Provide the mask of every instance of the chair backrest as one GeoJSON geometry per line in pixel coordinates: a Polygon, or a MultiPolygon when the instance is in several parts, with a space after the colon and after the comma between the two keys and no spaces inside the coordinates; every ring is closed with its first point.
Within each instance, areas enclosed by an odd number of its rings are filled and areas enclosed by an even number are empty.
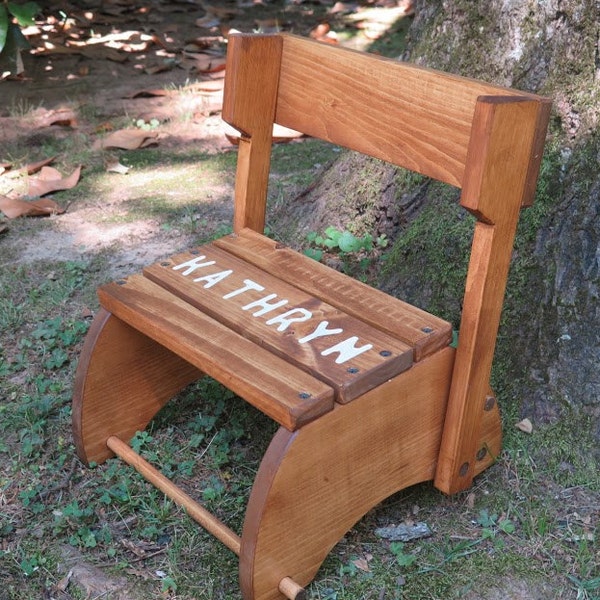
{"type": "Polygon", "coordinates": [[[236,179],[234,231],[249,228],[262,233],[264,229],[272,131],[272,125],[276,123],[417,172],[461,188],[461,204],[477,218],[465,292],[459,341],[436,479],[437,487],[449,492],[467,487],[471,481],[482,412],[489,387],[489,377],[519,210],[533,201],[551,103],[545,98],[364,53],[343,49],[287,34],[265,36],[233,34],[229,37],[223,118],[242,133],[236,179]]]}

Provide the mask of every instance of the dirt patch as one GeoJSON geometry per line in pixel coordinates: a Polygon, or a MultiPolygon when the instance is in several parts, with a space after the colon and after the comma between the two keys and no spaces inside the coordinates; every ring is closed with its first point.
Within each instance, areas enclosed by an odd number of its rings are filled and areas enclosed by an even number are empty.
{"type": "Polygon", "coordinates": [[[462,600],[550,600],[562,598],[562,592],[557,592],[550,584],[543,582],[538,583],[530,582],[525,582],[513,577],[504,577],[498,581],[493,589],[471,591],[464,596],[462,600]]]}
{"type": "MultiPolygon", "coordinates": [[[[221,2],[214,5],[154,0],[144,3],[120,0],[89,0],[84,3],[62,2],[59,7],[44,9],[35,26],[24,30],[33,52],[23,54],[24,72],[20,77],[0,81],[0,144],[3,149],[0,160],[15,167],[56,154],[58,163],[66,170],[83,161],[83,183],[89,171],[120,159],[120,151],[91,151],[92,147],[116,129],[150,127],[160,149],[169,152],[219,153],[234,148],[226,136],[227,127],[220,118],[227,32],[231,29],[270,32],[282,29],[306,36],[318,26],[325,37],[335,22],[337,30],[351,30],[351,40],[369,42],[359,14],[370,20],[368,10],[384,6],[398,12],[396,2],[365,2],[360,5],[337,5],[333,2],[221,2]]],[[[103,190],[77,197],[64,214],[22,225],[15,222],[4,222],[0,242],[8,255],[23,263],[41,260],[83,260],[104,251],[112,252],[111,274],[120,275],[194,243],[195,228],[162,228],[159,219],[131,217],[130,199],[142,197],[134,190],[143,184],[117,176],[103,190]]],[[[202,210],[204,228],[210,230],[231,219],[231,185],[199,181],[205,199],[197,201],[215,205],[215,211],[202,210]]],[[[22,182],[5,178],[0,167],[0,194],[13,193],[22,182]]],[[[169,191],[194,198],[189,185],[178,186],[176,181],[169,191]]],[[[163,180],[169,175],[170,165],[156,169],[154,175],[163,180]]],[[[60,192],[55,199],[61,204],[60,192]]]]}

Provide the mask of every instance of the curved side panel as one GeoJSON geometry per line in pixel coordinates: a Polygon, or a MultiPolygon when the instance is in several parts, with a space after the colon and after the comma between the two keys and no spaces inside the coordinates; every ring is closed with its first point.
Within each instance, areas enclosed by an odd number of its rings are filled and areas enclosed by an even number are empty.
{"type": "Polygon", "coordinates": [[[293,433],[280,428],[263,459],[250,499],[243,530],[240,561],[240,582],[245,600],[278,600],[284,597],[277,589],[282,577],[291,577],[301,586],[309,583],[332,548],[363,515],[391,494],[419,482],[433,479],[437,460],[455,352],[450,347],[416,364],[409,370],[346,405],[338,405],[331,411],[293,433]]]}
{"type": "Polygon", "coordinates": [[[102,462],[113,455],[106,445],[106,441],[112,434],[127,442],[139,430],[143,430],[165,403],[188,384],[200,377],[202,373],[179,357],[129,326],[104,309],[100,309],[87,335],[80,358],[75,379],[72,418],[74,439],[78,455],[84,463],[102,462]]]}

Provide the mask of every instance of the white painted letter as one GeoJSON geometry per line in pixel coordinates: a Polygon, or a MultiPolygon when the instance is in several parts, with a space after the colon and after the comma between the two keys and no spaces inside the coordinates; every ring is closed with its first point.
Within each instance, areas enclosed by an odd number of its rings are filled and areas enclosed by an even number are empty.
{"type": "Polygon", "coordinates": [[[178,265],[174,266],[172,270],[179,270],[185,267],[188,267],[181,275],[187,276],[195,270],[199,268],[215,264],[215,261],[210,261],[203,263],[198,262],[203,260],[207,257],[203,255],[202,256],[198,256],[178,265]]]}
{"type": "Polygon", "coordinates": [[[344,331],[340,328],[332,329],[327,329],[328,321],[321,321],[318,325],[314,332],[298,340],[299,344],[303,344],[308,342],[319,337],[341,333],[344,331]]]}
{"type": "Polygon", "coordinates": [[[229,293],[223,296],[223,299],[229,299],[247,291],[254,290],[259,291],[263,291],[264,287],[260,285],[249,279],[244,279],[244,287],[240,288],[229,293]]]}
{"type": "Polygon", "coordinates": [[[209,288],[221,281],[233,273],[233,270],[227,270],[193,279],[194,282],[206,281],[207,283],[202,287],[209,288]]]}
{"type": "Polygon", "coordinates": [[[267,313],[272,311],[288,303],[288,300],[282,300],[272,304],[267,303],[277,297],[277,294],[273,293],[263,298],[248,304],[242,307],[242,310],[248,310],[252,308],[259,306],[263,308],[253,313],[253,316],[260,316],[267,313]]]}
{"type": "Polygon", "coordinates": [[[354,336],[343,341],[336,345],[321,352],[321,355],[326,356],[337,351],[339,355],[335,361],[338,365],[358,355],[371,349],[374,345],[368,344],[356,348],[354,344],[358,341],[358,336],[354,336]]]}
{"type": "Polygon", "coordinates": [[[281,315],[272,318],[266,321],[266,325],[273,325],[279,323],[277,330],[281,332],[288,328],[291,323],[296,322],[302,322],[308,320],[312,317],[312,313],[304,308],[296,308],[286,312],[281,315]],[[296,314],[300,312],[300,316],[294,317],[290,316],[296,314]]]}

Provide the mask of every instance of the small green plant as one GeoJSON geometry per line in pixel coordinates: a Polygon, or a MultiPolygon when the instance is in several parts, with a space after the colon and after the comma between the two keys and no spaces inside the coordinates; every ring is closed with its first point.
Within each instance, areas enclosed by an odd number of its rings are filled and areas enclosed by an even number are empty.
{"type": "Polygon", "coordinates": [[[346,254],[349,253],[358,253],[362,251],[369,253],[376,248],[383,248],[387,246],[388,242],[386,235],[381,235],[375,239],[369,234],[359,237],[347,230],[340,230],[334,227],[330,226],[325,231],[323,236],[315,232],[310,232],[307,236],[307,241],[315,247],[306,250],[305,254],[317,260],[321,260],[324,250],[346,254]]]}
{"type": "Polygon", "coordinates": [[[401,542],[392,542],[390,545],[390,551],[394,554],[397,563],[400,567],[405,568],[412,566],[416,562],[417,558],[414,554],[405,551],[405,544],[401,542]]]}
{"type": "Polygon", "coordinates": [[[374,238],[370,233],[359,237],[347,230],[341,230],[331,226],[325,230],[323,235],[311,231],[307,236],[309,247],[305,249],[304,254],[317,261],[322,261],[326,253],[336,255],[341,259],[343,272],[356,276],[364,274],[378,255],[378,251],[388,246],[388,239],[384,234],[374,238]]]}

